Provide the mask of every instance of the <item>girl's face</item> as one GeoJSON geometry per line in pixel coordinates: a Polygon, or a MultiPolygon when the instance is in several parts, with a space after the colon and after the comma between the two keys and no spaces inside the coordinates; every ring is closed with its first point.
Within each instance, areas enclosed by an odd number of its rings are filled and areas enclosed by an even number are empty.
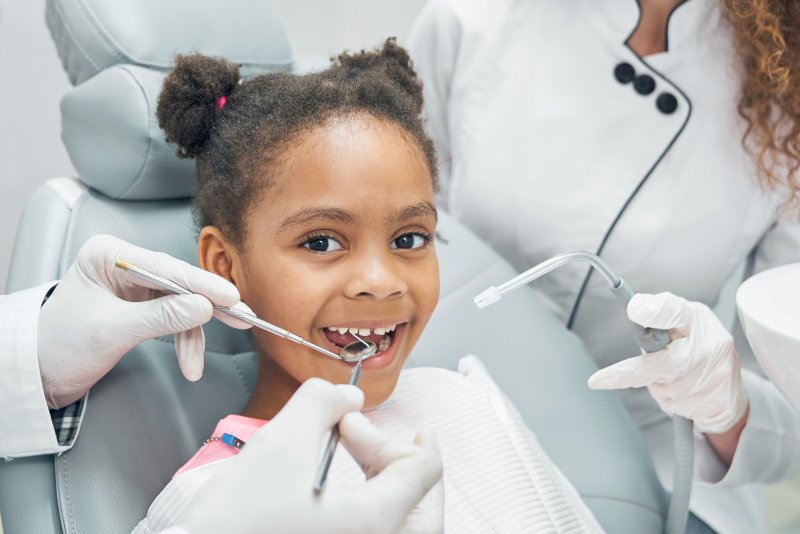
{"type": "MultiPolygon", "coordinates": [[[[304,135],[285,152],[278,175],[260,200],[246,213],[247,236],[241,252],[228,244],[217,228],[207,227],[201,232],[199,248],[201,266],[228,278],[236,284],[244,301],[260,317],[338,354],[343,346],[355,340],[350,331],[379,345],[379,355],[364,362],[360,385],[365,393],[367,407],[382,403],[393,390],[404,363],[435,308],[439,293],[438,263],[433,240],[437,220],[430,174],[421,150],[395,125],[362,115],[333,120],[304,135]]],[[[261,393],[274,400],[279,396],[278,410],[303,380],[319,376],[335,383],[346,383],[352,366],[262,331],[253,329],[253,338],[261,357],[258,386],[251,405],[261,393]]]]}

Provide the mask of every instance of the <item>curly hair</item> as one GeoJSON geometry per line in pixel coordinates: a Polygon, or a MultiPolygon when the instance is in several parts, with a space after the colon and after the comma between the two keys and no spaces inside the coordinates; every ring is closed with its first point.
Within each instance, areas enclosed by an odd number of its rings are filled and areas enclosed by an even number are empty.
{"type": "Polygon", "coordinates": [[[734,41],[742,71],[742,80],[738,111],[748,124],[742,139],[744,146],[754,157],[762,183],[772,189],[787,192],[786,204],[795,207],[800,205],[800,179],[797,174],[800,169],[800,3],[795,0],[721,0],[723,14],[733,27],[734,41]]]}
{"type": "Polygon", "coordinates": [[[211,225],[219,227],[234,245],[241,246],[247,232],[244,217],[249,207],[263,195],[280,168],[282,152],[303,134],[317,129],[332,119],[364,114],[398,126],[412,146],[417,146],[426,161],[436,191],[437,187],[437,168],[434,144],[425,131],[422,116],[422,85],[414,70],[407,52],[391,37],[378,50],[339,55],[325,71],[307,74],[269,73],[240,81],[239,67],[224,60],[197,54],[177,56],[174,69],[166,76],[158,102],[156,115],[169,143],[176,143],[178,157],[196,158],[197,172],[193,203],[195,224],[199,227],[211,225]]]}

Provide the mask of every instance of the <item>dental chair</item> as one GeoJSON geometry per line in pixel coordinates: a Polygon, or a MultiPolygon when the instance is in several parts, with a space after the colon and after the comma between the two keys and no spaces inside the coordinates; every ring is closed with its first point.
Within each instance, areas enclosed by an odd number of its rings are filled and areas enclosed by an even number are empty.
{"type": "MultiPolygon", "coordinates": [[[[105,233],[196,263],[195,240],[190,214],[194,162],[176,158],[174,147],[166,145],[153,115],[163,76],[176,53],[198,51],[242,62],[244,75],[271,70],[298,70],[284,26],[263,0],[170,0],[48,0],[47,21],[73,88],[61,101],[62,137],[79,177],[51,179],[35,191],[22,216],[11,261],[7,293],[59,278],[73,261],[80,246],[94,234],[105,233]]],[[[661,533],[668,503],[644,446],[616,395],[588,390],[585,379],[596,369],[579,341],[548,313],[530,290],[519,291],[491,309],[478,311],[471,299],[482,290],[515,274],[507,263],[457,222],[442,212],[439,230],[449,243],[438,245],[442,281],[441,302],[408,365],[455,368],[460,357],[470,353],[480,356],[498,384],[510,396],[546,450],[609,533],[661,533]]],[[[185,381],[178,370],[171,337],[145,342],[130,352],[91,392],[76,445],[65,454],[0,462],[0,509],[6,534],[128,533],[145,515],[150,502],[211,432],[219,418],[242,409],[254,384],[256,365],[248,335],[213,321],[206,327],[207,357],[204,376],[197,384],[185,381]]]]}

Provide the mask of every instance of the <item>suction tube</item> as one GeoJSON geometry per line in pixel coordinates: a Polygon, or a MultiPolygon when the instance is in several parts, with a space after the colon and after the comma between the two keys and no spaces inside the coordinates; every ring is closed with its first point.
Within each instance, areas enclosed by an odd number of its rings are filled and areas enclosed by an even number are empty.
{"type": "MultiPolygon", "coordinates": [[[[665,527],[665,534],[683,534],[687,523],[693,476],[693,421],[674,415],[673,420],[674,457],[673,486],[665,527]]],[[[604,261],[597,255],[584,251],[572,251],[555,256],[533,267],[499,286],[491,286],[474,298],[474,303],[480,310],[499,301],[504,294],[514,290],[568,263],[575,261],[583,261],[589,263],[602,275],[617,298],[626,305],[634,293],[623,279],[615,275],[604,261]]],[[[667,346],[671,340],[668,332],[659,329],[645,328],[631,322],[635,339],[642,350],[649,353],[661,350],[667,346]]]]}

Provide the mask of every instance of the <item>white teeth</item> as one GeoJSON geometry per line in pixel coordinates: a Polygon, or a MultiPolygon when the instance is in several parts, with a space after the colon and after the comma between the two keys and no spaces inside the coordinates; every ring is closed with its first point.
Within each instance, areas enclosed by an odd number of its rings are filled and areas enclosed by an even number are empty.
{"type": "Polygon", "coordinates": [[[361,336],[368,336],[373,333],[381,336],[393,331],[397,328],[397,324],[389,326],[381,327],[373,329],[349,327],[335,327],[331,326],[327,327],[327,330],[332,331],[338,331],[338,333],[343,335],[347,332],[361,336]]]}

